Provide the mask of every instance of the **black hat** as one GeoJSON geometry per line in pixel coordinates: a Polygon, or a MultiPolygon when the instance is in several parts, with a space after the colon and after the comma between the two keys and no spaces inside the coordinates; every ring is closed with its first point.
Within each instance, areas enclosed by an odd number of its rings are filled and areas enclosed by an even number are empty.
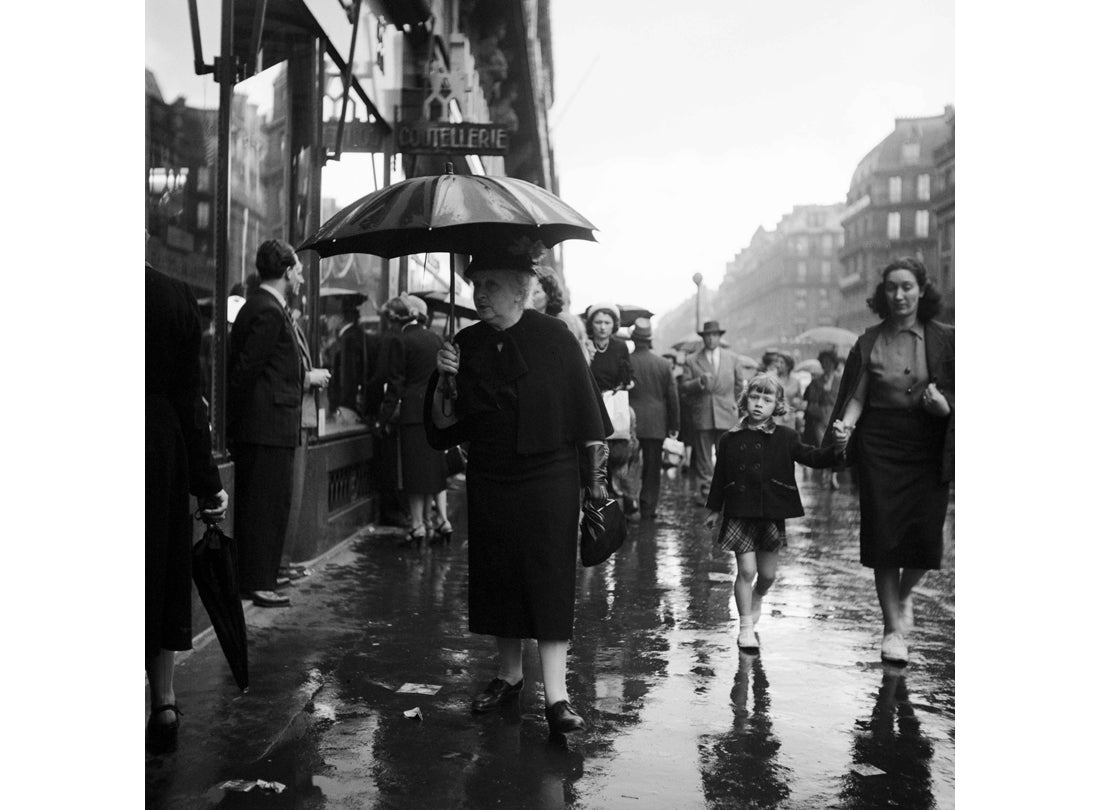
{"type": "Polygon", "coordinates": [[[635,323],[631,335],[632,340],[652,341],[652,330],[650,321],[646,318],[639,318],[635,323]]]}
{"type": "Polygon", "coordinates": [[[726,330],[720,328],[719,321],[713,320],[711,321],[706,321],[701,330],[697,333],[701,336],[711,333],[724,334],[726,330]]]}

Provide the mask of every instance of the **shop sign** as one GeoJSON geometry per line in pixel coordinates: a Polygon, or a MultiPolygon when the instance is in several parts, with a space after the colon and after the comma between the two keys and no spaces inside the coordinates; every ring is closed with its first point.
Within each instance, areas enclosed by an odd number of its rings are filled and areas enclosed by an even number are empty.
{"type": "MultiPolygon", "coordinates": [[[[343,128],[341,152],[362,152],[373,153],[385,151],[385,145],[389,130],[383,125],[376,122],[346,121],[343,128]]],[[[338,122],[326,120],[323,124],[323,141],[326,148],[335,150],[338,122]]]]}
{"type": "Polygon", "coordinates": [[[408,154],[498,155],[502,156],[508,153],[510,145],[510,133],[507,127],[482,123],[418,122],[396,124],[396,151],[408,154]]]}

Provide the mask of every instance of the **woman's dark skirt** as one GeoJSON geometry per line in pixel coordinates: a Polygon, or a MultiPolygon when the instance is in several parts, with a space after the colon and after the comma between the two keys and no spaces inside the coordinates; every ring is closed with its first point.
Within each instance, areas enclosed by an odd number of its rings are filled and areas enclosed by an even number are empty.
{"type": "Polygon", "coordinates": [[[471,632],[511,638],[531,638],[543,640],[569,640],[572,635],[574,611],[578,528],[580,512],[580,482],[577,451],[572,445],[546,454],[523,456],[502,453],[475,442],[470,447],[466,478],[469,527],[469,628],[471,632]]]}
{"type": "Polygon", "coordinates": [[[918,410],[867,408],[863,413],[854,436],[860,496],[860,561],[865,567],[938,569],[941,565],[944,525],[949,499],[949,484],[942,481],[942,453],[947,421],[918,410]]]}
{"type": "Polygon", "coordinates": [[[402,424],[400,431],[401,475],[401,489],[408,493],[427,495],[433,495],[445,489],[447,485],[447,473],[445,455],[442,451],[435,450],[428,444],[423,424],[402,424]]]}
{"type": "Polygon", "coordinates": [[[189,477],[185,446],[178,419],[166,399],[146,397],[145,492],[145,655],[147,661],[161,650],[187,650],[192,648],[191,601],[191,547],[193,523],[190,513],[189,477]]]}

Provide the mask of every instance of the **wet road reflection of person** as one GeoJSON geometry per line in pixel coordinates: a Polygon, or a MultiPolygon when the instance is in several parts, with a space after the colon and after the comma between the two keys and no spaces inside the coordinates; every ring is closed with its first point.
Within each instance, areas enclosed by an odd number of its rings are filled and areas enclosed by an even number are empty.
{"type": "Polygon", "coordinates": [[[773,734],[767,678],[759,655],[740,651],[737,670],[730,696],[733,707],[733,728],[727,733],[703,736],[699,744],[701,773],[704,793],[709,805],[726,806],[733,796],[737,798],[736,807],[768,808],[782,806],[789,797],[790,770],[776,761],[781,742],[773,734]]]}
{"type": "Polygon", "coordinates": [[[886,774],[864,776],[854,771],[845,776],[841,794],[846,808],[904,807],[913,810],[937,806],[932,790],[929,763],[933,753],[932,742],[923,734],[909,697],[903,668],[885,664],[880,688],[870,718],[866,720],[857,720],[853,746],[853,766],[874,766],[886,774]]]}

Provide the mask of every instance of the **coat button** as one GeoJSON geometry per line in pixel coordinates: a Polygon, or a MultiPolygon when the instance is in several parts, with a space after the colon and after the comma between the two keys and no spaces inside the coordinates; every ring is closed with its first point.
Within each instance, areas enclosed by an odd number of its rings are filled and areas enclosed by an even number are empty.
{"type": "Polygon", "coordinates": [[[760,468],[760,464],[759,463],[755,463],[751,466],[754,470],[758,470],[760,468]]]}
{"type": "Polygon", "coordinates": [[[904,373],[908,375],[909,374],[911,374],[911,370],[908,366],[904,369],[904,373]]]}
{"type": "Polygon", "coordinates": [[[740,465],[739,466],[739,470],[743,471],[745,470],[745,466],[746,465],[742,464],[740,465]]]}
{"type": "Polygon", "coordinates": [[[746,488],[744,484],[740,484],[742,485],[739,485],[738,490],[743,492],[746,488]]]}
{"type": "Polygon", "coordinates": [[[758,442],[758,443],[755,444],[755,449],[759,450],[762,446],[762,444],[758,442]]]}
{"type": "Polygon", "coordinates": [[[913,388],[912,387],[908,387],[906,390],[906,393],[910,394],[913,392],[913,388]]]}

